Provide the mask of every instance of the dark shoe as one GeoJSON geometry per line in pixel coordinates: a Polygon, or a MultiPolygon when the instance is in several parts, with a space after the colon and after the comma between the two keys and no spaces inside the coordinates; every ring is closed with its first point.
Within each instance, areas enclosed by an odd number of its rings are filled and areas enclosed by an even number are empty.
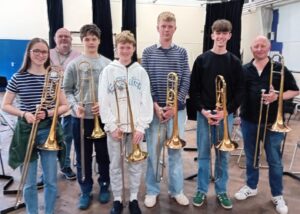
{"type": "Polygon", "coordinates": [[[111,210],[110,214],[121,214],[123,209],[123,204],[119,201],[114,201],[113,204],[113,208],[111,210]]]}
{"type": "Polygon", "coordinates": [[[43,176],[41,175],[38,182],[37,183],[37,188],[39,189],[43,189],[44,187],[43,176]]]}
{"type": "Polygon", "coordinates": [[[104,182],[100,184],[100,190],[98,199],[101,204],[104,204],[109,202],[110,198],[109,184],[110,183],[104,182]]]}
{"type": "Polygon", "coordinates": [[[67,180],[76,180],[76,174],[74,173],[70,167],[66,167],[62,169],[61,168],[61,173],[64,175],[67,180]]]}
{"type": "Polygon", "coordinates": [[[130,214],[141,214],[141,211],[137,200],[132,200],[134,201],[130,201],[129,204],[129,208],[130,214]]]}
{"type": "Polygon", "coordinates": [[[205,201],[206,197],[206,196],[205,194],[201,192],[197,192],[193,198],[193,205],[198,207],[202,206],[205,201]]]}
{"type": "Polygon", "coordinates": [[[92,195],[90,194],[88,194],[84,193],[86,194],[81,194],[79,199],[78,208],[82,210],[86,210],[89,206],[90,205],[92,200],[92,195]]]}
{"type": "Polygon", "coordinates": [[[226,193],[220,193],[222,194],[218,194],[217,197],[218,200],[221,206],[226,209],[232,209],[232,203],[230,199],[230,197],[229,199],[226,193]]]}

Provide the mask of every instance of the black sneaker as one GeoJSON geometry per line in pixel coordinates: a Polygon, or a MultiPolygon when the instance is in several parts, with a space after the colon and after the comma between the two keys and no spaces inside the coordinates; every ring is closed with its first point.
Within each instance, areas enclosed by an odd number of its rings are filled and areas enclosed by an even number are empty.
{"type": "Polygon", "coordinates": [[[37,188],[39,189],[43,189],[44,187],[44,185],[43,180],[41,180],[37,182],[37,188]]]}
{"type": "Polygon", "coordinates": [[[66,167],[62,169],[61,168],[61,173],[64,175],[67,180],[76,180],[76,174],[74,173],[70,167],[66,167]]]}
{"type": "Polygon", "coordinates": [[[121,214],[123,209],[123,204],[119,201],[114,201],[113,204],[113,208],[111,210],[110,214],[121,214]]]}
{"type": "Polygon", "coordinates": [[[129,204],[129,208],[130,214],[141,214],[141,211],[137,200],[132,200],[134,201],[130,201],[129,204]]]}
{"type": "Polygon", "coordinates": [[[110,198],[109,183],[107,182],[102,182],[100,185],[100,190],[99,194],[98,199],[100,203],[104,204],[109,202],[110,198]]]}
{"type": "Polygon", "coordinates": [[[43,189],[44,187],[43,176],[42,174],[39,178],[39,179],[37,183],[37,189],[43,189]]]}

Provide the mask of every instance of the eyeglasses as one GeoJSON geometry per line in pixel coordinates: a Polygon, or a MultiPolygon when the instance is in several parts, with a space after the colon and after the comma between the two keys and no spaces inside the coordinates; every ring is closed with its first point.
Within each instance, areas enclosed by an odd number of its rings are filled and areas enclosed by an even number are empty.
{"type": "Polygon", "coordinates": [[[34,50],[30,50],[30,53],[31,51],[34,55],[38,56],[36,55],[41,55],[45,56],[48,55],[48,50],[32,49],[34,50]]]}

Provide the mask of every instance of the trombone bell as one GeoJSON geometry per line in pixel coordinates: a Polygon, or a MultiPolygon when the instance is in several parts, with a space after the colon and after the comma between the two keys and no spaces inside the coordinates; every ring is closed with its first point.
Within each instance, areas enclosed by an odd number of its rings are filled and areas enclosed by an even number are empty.
{"type": "Polygon", "coordinates": [[[52,136],[49,135],[45,143],[39,146],[38,145],[38,149],[50,151],[55,151],[62,150],[62,147],[58,146],[57,140],[50,137],[52,136]]]}
{"type": "Polygon", "coordinates": [[[183,148],[186,144],[186,141],[183,140],[179,138],[178,134],[177,136],[174,136],[166,141],[166,146],[171,149],[179,149],[183,148]]]}
{"type": "Polygon", "coordinates": [[[282,122],[278,121],[276,121],[269,130],[276,132],[285,133],[290,132],[292,129],[286,125],[282,122]]]}
{"type": "Polygon", "coordinates": [[[95,116],[94,119],[94,128],[92,133],[90,137],[88,138],[93,139],[98,139],[102,138],[106,136],[105,132],[102,130],[99,124],[99,120],[97,116],[95,116]]]}
{"type": "Polygon", "coordinates": [[[136,162],[141,161],[146,159],[148,155],[148,153],[141,150],[139,145],[137,145],[137,147],[132,151],[127,158],[127,161],[130,162],[136,162]]]}
{"type": "Polygon", "coordinates": [[[229,152],[234,150],[238,148],[238,143],[234,141],[230,140],[232,139],[226,138],[228,139],[224,139],[218,142],[218,145],[215,147],[221,151],[224,151],[229,152]]]}
{"type": "Polygon", "coordinates": [[[93,139],[99,139],[105,137],[105,133],[101,130],[103,129],[96,130],[95,128],[92,133],[90,138],[93,139]]]}

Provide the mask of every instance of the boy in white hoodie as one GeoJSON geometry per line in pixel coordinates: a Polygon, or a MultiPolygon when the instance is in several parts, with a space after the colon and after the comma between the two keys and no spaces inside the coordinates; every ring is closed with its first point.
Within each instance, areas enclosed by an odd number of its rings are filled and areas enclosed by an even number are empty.
{"type": "MultiPolygon", "coordinates": [[[[110,161],[110,170],[111,186],[114,198],[113,207],[110,213],[115,214],[121,213],[123,209],[122,198],[122,175],[121,166],[122,164],[120,142],[124,143],[127,154],[132,152],[133,144],[139,144],[143,139],[145,131],[151,122],[153,117],[153,102],[151,96],[149,78],[144,68],[136,62],[132,62],[132,56],[135,50],[136,42],[133,35],[130,31],[124,31],[116,36],[116,49],[119,59],[112,62],[103,70],[102,76],[99,81],[99,100],[101,104],[100,113],[102,121],[105,125],[105,130],[107,133],[107,138],[110,161]],[[125,88],[128,87],[128,96],[125,88]],[[130,100],[131,113],[129,107],[129,102],[130,100]],[[116,91],[119,99],[116,99],[116,91]],[[132,115],[132,122],[130,113],[132,115]]],[[[129,161],[128,164],[130,191],[130,196],[129,209],[131,214],[137,214],[141,213],[137,200],[137,196],[140,184],[142,172],[142,161],[134,162],[129,161]]]]}

